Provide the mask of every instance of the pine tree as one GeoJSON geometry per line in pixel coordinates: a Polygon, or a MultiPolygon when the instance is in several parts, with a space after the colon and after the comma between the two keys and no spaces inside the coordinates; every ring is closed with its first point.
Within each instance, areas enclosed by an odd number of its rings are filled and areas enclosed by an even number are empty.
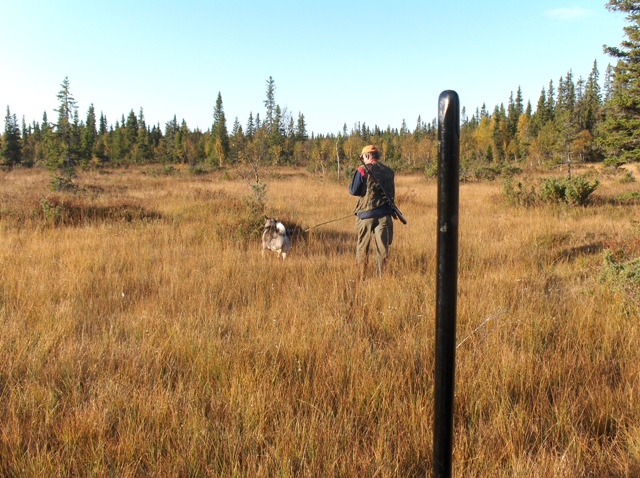
{"type": "Polygon", "coordinates": [[[503,103],[500,107],[496,106],[492,117],[493,123],[493,130],[494,158],[498,161],[502,161],[505,159],[506,147],[508,144],[508,140],[506,116],[506,112],[503,103]]]}
{"type": "Polygon", "coordinates": [[[134,162],[139,163],[145,163],[151,160],[153,153],[151,145],[150,133],[146,125],[142,108],[141,107],[137,121],[137,136],[135,140],[135,145],[133,155],[134,162]]]}
{"type": "Polygon", "coordinates": [[[109,145],[110,159],[118,164],[123,163],[126,153],[127,153],[125,141],[124,128],[119,121],[116,121],[113,131],[109,135],[109,145]]]}
{"type": "Polygon", "coordinates": [[[125,123],[123,123],[124,131],[124,135],[126,155],[129,158],[133,157],[134,151],[138,136],[139,125],[138,124],[138,120],[132,108],[129,113],[125,123]]]}
{"type": "MultiPolygon", "coordinates": [[[[400,135],[403,136],[404,136],[410,133],[407,127],[405,119],[403,118],[401,125],[400,131],[400,135]]],[[[465,116],[467,115],[463,115],[463,117],[465,116]]],[[[463,109],[464,111],[464,108],[463,109]]]]}
{"type": "Polygon", "coordinates": [[[5,120],[5,130],[2,139],[2,145],[0,150],[1,164],[11,167],[18,164],[22,161],[22,142],[20,129],[15,114],[11,115],[9,107],[8,105],[5,120]]]}
{"type": "Polygon", "coordinates": [[[576,88],[573,79],[573,74],[570,69],[565,78],[561,77],[558,82],[557,99],[555,106],[555,114],[554,119],[555,125],[555,129],[557,133],[554,154],[563,161],[571,159],[572,142],[574,141],[581,129],[579,124],[578,117],[575,113],[576,97],[576,88]]]}
{"type": "Polygon", "coordinates": [[[246,137],[250,140],[252,139],[255,133],[255,126],[254,124],[252,112],[250,112],[249,115],[246,127],[246,134],[245,132],[246,137]]]}
{"type": "Polygon", "coordinates": [[[616,166],[629,162],[635,162],[640,161],[640,1],[620,0],[610,0],[606,6],[608,10],[627,13],[626,19],[630,24],[623,28],[626,38],[619,47],[605,47],[605,52],[618,60],[614,70],[611,97],[605,107],[605,119],[601,126],[598,143],[603,149],[606,162],[616,166]]]}
{"type": "Polygon", "coordinates": [[[213,115],[213,123],[211,133],[209,149],[209,158],[211,162],[217,162],[219,166],[222,166],[229,156],[229,138],[223,106],[221,94],[219,91],[217,98],[213,115]]]}
{"type": "Polygon", "coordinates": [[[579,99],[576,107],[581,128],[587,130],[593,134],[596,126],[600,121],[601,117],[602,103],[601,91],[599,83],[599,74],[596,61],[594,61],[593,67],[584,85],[584,91],[579,99]]]}
{"type": "Polygon", "coordinates": [[[87,117],[82,139],[81,150],[82,162],[86,165],[91,159],[95,143],[98,136],[98,132],[96,128],[96,118],[94,106],[91,104],[87,113],[87,117]]]}
{"type": "Polygon", "coordinates": [[[537,104],[535,113],[533,113],[530,124],[530,133],[532,137],[535,137],[544,125],[549,119],[547,116],[546,102],[546,92],[544,88],[541,91],[537,104]]]}
{"type": "Polygon", "coordinates": [[[108,132],[108,124],[106,116],[101,112],[99,123],[99,127],[98,134],[99,136],[103,136],[107,134],[108,132]]]}
{"type": "Polygon", "coordinates": [[[510,137],[514,138],[516,134],[520,115],[522,114],[524,109],[523,104],[522,92],[520,87],[518,87],[517,94],[514,101],[513,92],[511,93],[507,110],[507,115],[508,129],[510,137]]]}
{"type": "Polygon", "coordinates": [[[274,118],[273,123],[272,133],[270,139],[272,145],[282,145],[282,140],[285,135],[285,126],[286,111],[283,112],[279,105],[276,105],[274,118]]]}
{"type": "Polygon", "coordinates": [[[555,100],[555,91],[552,80],[550,80],[548,88],[546,95],[546,102],[544,106],[545,110],[545,115],[548,120],[551,120],[555,118],[555,109],[556,105],[555,100]]]}
{"type": "Polygon", "coordinates": [[[43,114],[39,132],[37,134],[37,138],[39,139],[40,143],[36,150],[36,163],[42,163],[46,164],[48,159],[47,150],[49,146],[53,132],[51,123],[48,121],[48,117],[46,111],[44,111],[43,114]]]}
{"type": "Polygon", "coordinates": [[[162,161],[175,162],[177,159],[177,143],[179,128],[176,115],[175,114],[171,121],[165,123],[164,142],[163,140],[164,151],[161,159],[162,161]]]}
{"type": "Polygon", "coordinates": [[[36,136],[34,128],[31,124],[27,125],[24,115],[22,121],[22,153],[21,164],[28,167],[32,167],[35,162],[37,146],[39,140],[36,136]]]}
{"type": "Polygon", "coordinates": [[[244,153],[244,149],[245,137],[242,127],[236,115],[232,128],[232,133],[230,139],[230,159],[234,162],[239,162],[244,153]]]}
{"type": "Polygon", "coordinates": [[[271,75],[267,81],[267,86],[266,99],[264,102],[266,110],[266,115],[264,121],[264,126],[266,129],[268,135],[271,135],[278,125],[275,121],[276,108],[275,93],[275,83],[271,75]]]}
{"type": "Polygon", "coordinates": [[[57,95],[59,103],[59,107],[55,110],[58,114],[58,120],[52,135],[50,135],[49,150],[47,165],[52,172],[52,185],[54,189],[65,189],[73,187],[73,180],[76,175],[75,169],[81,157],[79,143],[77,140],[73,119],[76,114],[76,103],[74,98],[71,93],[68,77],[65,77],[61,85],[61,89],[57,95]]]}
{"type": "MultiPolygon", "coordinates": [[[[296,128],[295,135],[296,139],[300,141],[306,141],[308,138],[307,129],[304,115],[300,111],[299,113],[296,128]]],[[[346,123],[344,127],[346,130],[346,123]]]]}

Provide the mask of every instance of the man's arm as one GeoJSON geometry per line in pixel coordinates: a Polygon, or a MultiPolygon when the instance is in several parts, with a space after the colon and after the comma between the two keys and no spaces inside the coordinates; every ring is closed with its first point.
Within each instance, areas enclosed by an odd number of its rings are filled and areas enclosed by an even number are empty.
{"type": "Polygon", "coordinates": [[[351,184],[349,188],[349,194],[356,196],[365,196],[366,192],[366,172],[361,165],[354,173],[351,184]]]}

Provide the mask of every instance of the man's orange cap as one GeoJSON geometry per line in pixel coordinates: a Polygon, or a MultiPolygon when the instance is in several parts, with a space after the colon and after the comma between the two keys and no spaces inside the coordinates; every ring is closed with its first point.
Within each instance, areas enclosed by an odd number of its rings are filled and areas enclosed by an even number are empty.
{"type": "Polygon", "coordinates": [[[377,148],[375,146],[371,145],[368,145],[363,148],[361,153],[361,157],[365,155],[367,153],[371,153],[378,152],[377,148]]]}

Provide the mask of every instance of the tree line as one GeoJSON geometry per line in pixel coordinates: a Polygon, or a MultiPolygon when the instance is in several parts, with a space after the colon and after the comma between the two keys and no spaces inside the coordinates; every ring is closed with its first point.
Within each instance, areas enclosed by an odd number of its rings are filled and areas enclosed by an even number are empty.
{"type": "MultiPolygon", "coordinates": [[[[176,116],[162,126],[146,124],[142,108],[137,114],[132,110],[111,125],[103,114],[98,117],[92,104],[85,116],[82,120],[67,77],[62,83],[58,94],[57,121],[50,121],[45,111],[40,122],[20,123],[7,105],[4,132],[0,139],[0,164],[5,167],[43,165],[51,170],[58,188],[72,184],[76,168],[158,163],[167,164],[183,163],[195,167],[221,168],[233,164],[280,164],[303,165],[322,172],[341,167],[341,162],[356,157],[363,144],[373,143],[379,146],[386,161],[401,169],[430,169],[437,158],[437,125],[435,119],[426,124],[419,115],[413,129],[403,121],[400,128],[370,126],[362,122],[348,128],[345,123],[340,134],[308,135],[305,116],[301,112],[296,117],[276,102],[274,79],[267,79],[263,118],[250,112],[246,125],[241,125],[236,116],[229,131],[220,92],[215,102],[212,126],[208,130],[190,129],[185,121],[178,122],[176,116]]],[[[525,106],[521,89],[512,92],[506,105],[496,105],[491,112],[484,105],[470,114],[463,108],[461,115],[460,155],[462,164],[512,164],[527,163],[533,166],[542,166],[570,161],[601,161],[616,166],[640,159],[640,3],[626,0],[610,0],[607,5],[608,10],[626,13],[629,24],[624,30],[626,38],[619,47],[606,47],[606,51],[617,60],[617,65],[607,65],[601,87],[600,74],[595,60],[587,78],[575,78],[571,70],[542,89],[535,107],[529,101],[525,106]]]]}

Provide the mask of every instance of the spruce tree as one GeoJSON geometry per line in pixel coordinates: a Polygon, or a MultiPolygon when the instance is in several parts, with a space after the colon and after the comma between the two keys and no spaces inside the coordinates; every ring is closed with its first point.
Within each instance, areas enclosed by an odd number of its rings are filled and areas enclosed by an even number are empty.
{"type": "Polygon", "coordinates": [[[152,153],[150,133],[146,125],[142,108],[140,108],[137,124],[138,126],[133,155],[134,162],[139,163],[145,163],[152,159],[152,153]]]}
{"type": "Polygon", "coordinates": [[[101,112],[100,116],[99,125],[98,136],[103,136],[107,134],[108,132],[108,124],[106,116],[101,112]]]}
{"type": "Polygon", "coordinates": [[[275,91],[275,83],[271,75],[267,81],[267,90],[266,94],[267,96],[264,102],[266,110],[266,115],[264,121],[264,127],[266,128],[268,135],[271,135],[278,126],[275,121],[276,110],[275,91]]]}
{"type": "Polygon", "coordinates": [[[630,162],[640,162],[640,1],[620,0],[610,0],[606,6],[610,11],[627,13],[626,19],[630,24],[624,28],[626,39],[617,47],[605,47],[605,52],[618,60],[613,70],[613,76],[610,99],[605,106],[605,120],[601,125],[598,143],[603,148],[605,163],[617,166],[630,162]]]}
{"type": "Polygon", "coordinates": [[[539,132],[545,124],[549,119],[547,115],[546,102],[547,104],[546,95],[546,90],[543,88],[541,91],[537,104],[535,113],[532,116],[530,124],[530,133],[533,137],[537,136],[539,132]]]}
{"type": "Polygon", "coordinates": [[[96,127],[96,118],[94,106],[91,104],[87,113],[87,117],[82,139],[81,150],[82,160],[83,164],[88,164],[92,157],[94,147],[98,134],[96,127]]]}
{"type": "Polygon", "coordinates": [[[2,145],[0,150],[1,164],[11,167],[18,164],[22,161],[22,142],[21,135],[16,116],[11,114],[10,110],[8,105],[5,120],[5,130],[2,139],[2,145]]]}
{"type": "Polygon", "coordinates": [[[593,67],[584,85],[584,90],[580,96],[576,106],[578,119],[580,123],[581,129],[585,129],[593,134],[596,126],[599,122],[601,118],[602,102],[601,91],[599,83],[599,74],[596,61],[594,61],[593,67]]]}
{"type": "Polygon", "coordinates": [[[22,153],[21,164],[31,168],[35,162],[35,156],[37,144],[36,136],[32,124],[26,124],[25,116],[22,117],[22,153]]]}
{"type": "Polygon", "coordinates": [[[139,126],[137,117],[132,108],[127,117],[126,122],[127,123],[123,122],[125,147],[127,157],[132,158],[134,155],[134,151],[138,136],[139,126]]]}
{"type": "Polygon", "coordinates": [[[55,110],[58,114],[58,121],[53,132],[49,137],[49,142],[47,166],[52,171],[52,185],[54,189],[66,189],[74,186],[72,182],[76,175],[75,169],[81,157],[76,127],[73,119],[76,114],[76,102],[71,92],[68,77],[64,78],[61,89],[57,95],[59,107],[55,110]]]}
{"type": "Polygon", "coordinates": [[[556,103],[555,97],[556,93],[553,85],[553,81],[550,80],[548,88],[546,95],[546,102],[544,106],[545,110],[545,115],[548,120],[555,119],[555,113],[556,103]]]}
{"type": "MultiPolygon", "coordinates": [[[[307,129],[304,115],[300,111],[299,113],[296,128],[295,137],[296,135],[296,140],[302,141],[306,141],[308,138],[307,129]]],[[[346,123],[343,128],[346,130],[346,123]]]]}
{"type": "Polygon", "coordinates": [[[217,98],[213,114],[213,122],[210,141],[209,152],[210,161],[216,161],[221,167],[228,157],[230,148],[228,131],[226,125],[226,121],[221,94],[219,91],[217,98]]]}
{"type": "Polygon", "coordinates": [[[232,133],[230,139],[230,157],[233,162],[239,162],[244,153],[244,148],[245,136],[242,127],[236,115],[232,128],[232,133]]]}
{"type": "Polygon", "coordinates": [[[245,132],[246,137],[250,140],[252,139],[255,133],[255,127],[252,112],[250,112],[249,115],[246,127],[246,134],[245,132]]]}
{"type": "Polygon", "coordinates": [[[127,152],[126,149],[126,144],[124,136],[124,128],[119,121],[116,121],[113,131],[109,136],[109,153],[110,159],[120,165],[123,161],[127,152]]]}
{"type": "Polygon", "coordinates": [[[164,141],[164,151],[163,156],[160,160],[170,162],[174,162],[178,159],[177,152],[177,146],[176,144],[178,139],[179,127],[176,115],[174,115],[173,119],[165,124],[164,141]]]}

